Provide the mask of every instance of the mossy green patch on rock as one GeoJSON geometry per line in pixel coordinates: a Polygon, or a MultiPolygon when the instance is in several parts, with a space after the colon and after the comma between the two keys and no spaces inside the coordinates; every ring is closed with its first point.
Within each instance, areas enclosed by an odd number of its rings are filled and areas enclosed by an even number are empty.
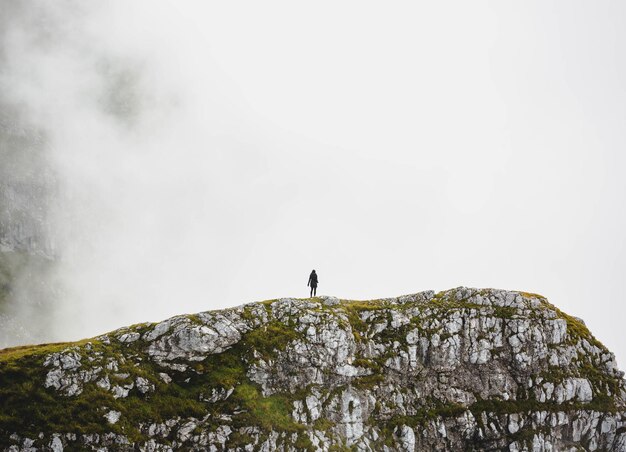
{"type": "Polygon", "coordinates": [[[279,321],[274,321],[253,330],[245,335],[244,341],[250,348],[250,350],[254,350],[258,353],[265,359],[270,359],[275,356],[277,352],[284,350],[287,345],[302,336],[292,328],[279,321]]]}

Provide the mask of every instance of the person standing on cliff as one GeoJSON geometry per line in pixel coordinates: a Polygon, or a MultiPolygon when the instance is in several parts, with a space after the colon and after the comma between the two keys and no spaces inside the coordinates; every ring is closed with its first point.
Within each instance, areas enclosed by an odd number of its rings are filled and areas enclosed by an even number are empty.
{"type": "Polygon", "coordinates": [[[310,274],[307,286],[310,286],[310,297],[312,297],[316,295],[316,290],[318,282],[318,277],[315,270],[312,270],[311,274],[310,274]]]}

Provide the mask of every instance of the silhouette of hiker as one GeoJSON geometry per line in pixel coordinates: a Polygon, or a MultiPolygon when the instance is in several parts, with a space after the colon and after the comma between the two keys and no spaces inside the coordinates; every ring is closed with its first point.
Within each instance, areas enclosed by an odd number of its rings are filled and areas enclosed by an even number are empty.
{"type": "Polygon", "coordinates": [[[316,295],[316,290],[318,282],[318,277],[315,271],[316,270],[312,270],[311,274],[310,274],[307,286],[310,286],[310,297],[312,297],[316,295]]]}

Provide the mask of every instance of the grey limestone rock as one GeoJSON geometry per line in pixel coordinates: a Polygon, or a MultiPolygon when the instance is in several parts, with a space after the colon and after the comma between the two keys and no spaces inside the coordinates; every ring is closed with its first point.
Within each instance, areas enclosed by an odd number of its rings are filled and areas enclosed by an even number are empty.
{"type": "Polygon", "coordinates": [[[116,424],[121,416],[121,412],[113,410],[111,410],[104,415],[105,419],[107,420],[109,424],[116,424]]]}

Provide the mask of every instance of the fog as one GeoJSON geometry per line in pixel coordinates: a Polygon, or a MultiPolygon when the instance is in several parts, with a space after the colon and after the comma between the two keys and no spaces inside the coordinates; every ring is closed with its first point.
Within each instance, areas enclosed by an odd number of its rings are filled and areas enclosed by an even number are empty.
{"type": "Polygon", "coordinates": [[[14,305],[16,315],[31,316],[46,340],[69,340],[98,334],[124,325],[271,298],[308,295],[306,280],[313,267],[320,277],[319,293],[362,300],[460,286],[517,289],[540,293],[563,310],[584,319],[594,334],[626,365],[626,349],[621,334],[625,317],[626,160],[626,4],[618,2],[393,2],[318,2],[306,4],[289,2],[21,1],[0,0],[0,106],[15,130],[30,139],[22,154],[2,150],[3,177],[46,183],[48,237],[54,244],[55,268],[46,281],[56,295],[51,312],[20,311],[19,296],[14,305]]]}

